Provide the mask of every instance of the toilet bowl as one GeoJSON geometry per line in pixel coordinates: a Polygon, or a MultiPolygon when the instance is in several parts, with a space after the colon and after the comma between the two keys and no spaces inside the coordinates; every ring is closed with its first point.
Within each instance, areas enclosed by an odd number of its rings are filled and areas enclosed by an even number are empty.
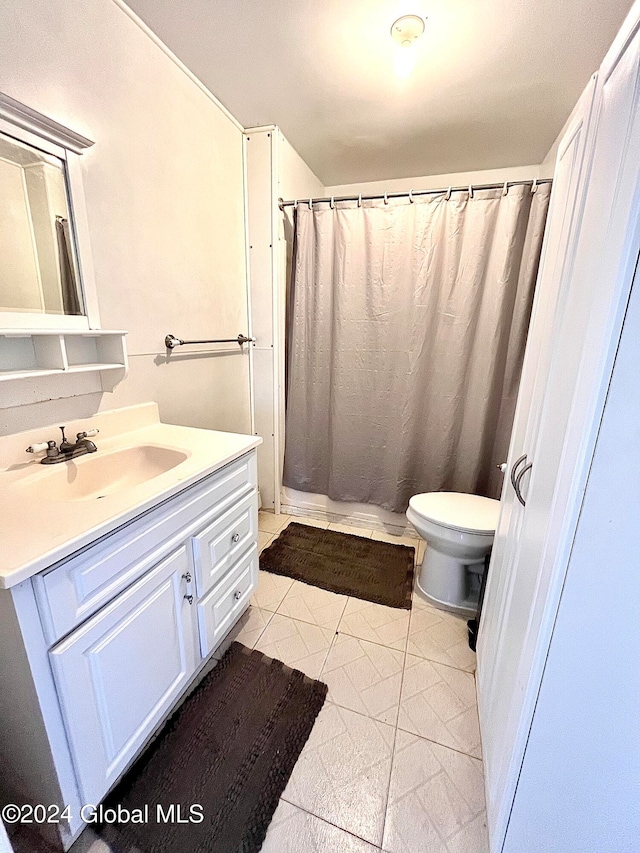
{"type": "Polygon", "coordinates": [[[432,492],[412,496],[406,515],[417,531],[427,542],[425,554],[416,583],[418,588],[428,601],[436,607],[469,616],[475,615],[485,558],[492,546],[499,515],[499,501],[476,495],[450,492],[432,492]]]}

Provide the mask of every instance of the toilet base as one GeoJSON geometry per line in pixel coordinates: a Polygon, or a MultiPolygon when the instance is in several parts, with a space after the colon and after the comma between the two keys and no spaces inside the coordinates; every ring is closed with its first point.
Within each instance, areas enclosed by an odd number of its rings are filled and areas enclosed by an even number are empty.
{"type": "Polygon", "coordinates": [[[479,578],[484,567],[484,560],[470,560],[464,561],[454,556],[443,553],[427,545],[425,554],[416,583],[417,588],[429,603],[438,608],[468,617],[476,615],[480,584],[479,578]]]}
{"type": "Polygon", "coordinates": [[[419,576],[416,582],[416,587],[420,594],[426,601],[429,604],[438,609],[454,613],[467,618],[475,617],[477,612],[477,604],[470,601],[465,602],[461,605],[454,605],[448,602],[441,601],[428,594],[422,587],[419,576]]]}

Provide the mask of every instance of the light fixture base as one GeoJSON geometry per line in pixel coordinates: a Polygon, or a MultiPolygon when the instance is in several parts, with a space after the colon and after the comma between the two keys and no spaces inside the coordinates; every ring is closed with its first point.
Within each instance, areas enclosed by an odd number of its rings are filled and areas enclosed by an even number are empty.
{"type": "Polygon", "coordinates": [[[415,15],[406,15],[397,19],[391,26],[391,35],[394,41],[403,46],[407,47],[412,45],[425,31],[425,20],[419,16],[415,15]]]}

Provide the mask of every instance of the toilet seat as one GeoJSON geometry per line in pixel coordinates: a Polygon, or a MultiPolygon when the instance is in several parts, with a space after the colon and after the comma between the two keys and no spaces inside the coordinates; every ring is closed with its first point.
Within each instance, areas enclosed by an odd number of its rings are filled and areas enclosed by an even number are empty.
{"type": "Polygon", "coordinates": [[[452,492],[433,492],[415,495],[411,498],[409,504],[411,510],[417,517],[450,529],[470,533],[493,536],[497,527],[500,505],[499,501],[481,496],[469,494],[452,492]]]}

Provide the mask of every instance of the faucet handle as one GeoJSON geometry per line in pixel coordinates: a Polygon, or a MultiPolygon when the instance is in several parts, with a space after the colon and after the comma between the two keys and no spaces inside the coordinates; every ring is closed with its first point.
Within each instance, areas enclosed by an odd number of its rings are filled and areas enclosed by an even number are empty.
{"type": "Polygon", "coordinates": [[[93,437],[100,433],[98,428],[93,428],[88,430],[77,433],[76,438],[77,441],[84,439],[84,438],[93,437]]]}
{"type": "Polygon", "coordinates": [[[26,452],[34,454],[46,450],[49,446],[49,442],[42,442],[33,444],[26,448],[26,452]]]}

